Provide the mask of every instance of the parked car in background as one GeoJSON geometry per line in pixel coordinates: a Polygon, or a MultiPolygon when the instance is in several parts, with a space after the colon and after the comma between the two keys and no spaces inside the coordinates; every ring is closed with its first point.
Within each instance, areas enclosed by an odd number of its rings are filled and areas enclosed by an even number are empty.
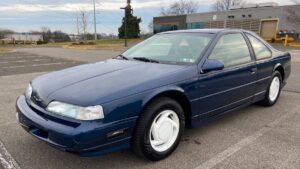
{"type": "Polygon", "coordinates": [[[31,81],[25,93],[17,99],[17,117],[21,125],[29,133],[53,146],[65,151],[86,156],[99,155],[131,147],[139,155],[153,161],[160,160],[168,156],[175,150],[179,143],[185,128],[195,127],[233,111],[257,102],[266,106],[272,106],[277,102],[282,88],[286,83],[291,71],[291,57],[289,53],[276,50],[255,34],[249,31],[224,29],[203,29],[199,30],[188,30],[160,33],[133,47],[117,57],[101,62],[74,67],[40,76],[31,81]]]}

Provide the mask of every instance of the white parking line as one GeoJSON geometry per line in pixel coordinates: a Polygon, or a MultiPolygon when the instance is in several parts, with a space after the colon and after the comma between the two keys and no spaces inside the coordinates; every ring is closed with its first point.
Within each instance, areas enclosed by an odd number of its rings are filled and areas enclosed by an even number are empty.
{"type": "Polygon", "coordinates": [[[36,62],[48,60],[51,60],[51,58],[48,58],[44,59],[37,59],[31,60],[35,62],[36,62]]]}
{"type": "Polygon", "coordinates": [[[7,150],[2,142],[0,140],[0,163],[4,168],[5,169],[21,169],[17,162],[15,161],[11,155],[7,150]]]}
{"type": "Polygon", "coordinates": [[[8,69],[18,68],[22,68],[26,66],[21,65],[23,66],[16,66],[2,67],[4,69],[10,68],[8,69]]]}
{"type": "Polygon", "coordinates": [[[291,50],[292,54],[293,52],[297,53],[300,53],[300,50],[291,50]]]}
{"type": "Polygon", "coordinates": [[[40,66],[45,66],[56,65],[60,65],[64,63],[70,63],[68,62],[60,62],[58,63],[52,63],[38,64],[34,64],[31,66],[35,67],[40,66]]]}
{"type": "Polygon", "coordinates": [[[71,63],[69,64],[74,63],[76,62],[60,62],[58,63],[52,63],[38,64],[27,65],[25,66],[26,65],[15,66],[1,67],[3,69],[13,69],[17,68],[32,67],[46,66],[57,65],[67,64],[71,63]]]}
{"type": "Polygon", "coordinates": [[[299,111],[300,106],[297,106],[297,107],[288,113],[287,113],[261,129],[250,136],[231,146],[222,152],[218,154],[212,158],[207,161],[203,163],[194,169],[211,169],[237,152],[247,146],[252,143],[260,137],[262,136],[273,129],[279,124],[285,120],[293,115],[298,113],[299,111]]]}

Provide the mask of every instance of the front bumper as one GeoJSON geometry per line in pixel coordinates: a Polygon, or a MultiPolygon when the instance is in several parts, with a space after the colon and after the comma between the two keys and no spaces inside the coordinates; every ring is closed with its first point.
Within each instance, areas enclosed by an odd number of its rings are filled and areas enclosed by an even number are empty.
{"type": "Polygon", "coordinates": [[[18,99],[16,105],[17,113],[17,117],[21,126],[28,132],[35,137],[46,142],[55,147],[62,150],[78,154],[84,156],[89,156],[100,155],[111,152],[116,151],[130,147],[130,139],[132,135],[132,131],[136,121],[136,118],[130,118],[123,120],[115,122],[110,123],[106,123],[102,120],[103,121],[84,121],[70,122],[66,120],[50,116],[41,112],[33,107],[28,105],[25,96],[21,95],[18,99]],[[110,137],[111,133],[115,133],[117,131],[124,131],[124,133],[115,137],[110,137]]]}

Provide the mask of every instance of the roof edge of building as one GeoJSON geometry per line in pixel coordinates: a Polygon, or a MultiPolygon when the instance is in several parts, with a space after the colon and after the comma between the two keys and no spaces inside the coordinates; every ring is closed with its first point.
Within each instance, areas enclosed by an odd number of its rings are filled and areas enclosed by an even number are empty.
{"type": "Polygon", "coordinates": [[[161,16],[152,17],[155,19],[156,18],[160,18],[175,17],[181,17],[193,15],[206,14],[219,14],[231,12],[237,11],[248,10],[259,9],[274,8],[279,8],[292,7],[299,6],[300,8],[300,4],[297,4],[293,5],[283,5],[279,6],[267,7],[262,7],[250,8],[246,8],[236,9],[225,11],[218,11],[202,12],[190,14],[180,15],[161,16]]]}

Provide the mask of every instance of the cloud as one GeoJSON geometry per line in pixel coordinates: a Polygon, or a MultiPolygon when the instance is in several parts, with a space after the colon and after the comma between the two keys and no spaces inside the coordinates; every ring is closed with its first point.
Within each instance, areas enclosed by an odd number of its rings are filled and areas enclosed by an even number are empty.
{"type": "MultiPolygon", "coordinates": [[[[0,12],[12,12],[10,11],[19,12],[45,12],[49,11],[56,12],[54,11],[69,12],[74,12],[80,10],[92,11],[93,7],[91,3],[80,3],[75,3],[53,4],[16,4],[4,5],[0,6],[0,12]]],[[[99,9],[103,11],[111,11],[120,10],[120,7],[124,7],[126,4],[121,0],[116,0],[114,1],[107,1],[99,3],[96,4],[97,9],[99,9]]],[[[154,1],[144,1],[146,2],[134,1],[132,3],[132,7],[136,9],[147,8],[155,8],[159,7],[164,4],[166,5],[170,2],[166,0],[158,0],[154,1]]]]}
{"type": "MultiPolygon", "coordinates": [[[[0,27],[12,29],[21,32],[33,30],[39,30],[41,26],[46,26],[54,30],[58,29],[70,33],[76,33],[76,14],[79,10],[83,9],[89,12],[93,10],[92,0],[18,0],[0,0],[0,27]]],[[[126,0],[96,0],[97,2],[97,24],[98,32],[117,33],[117,30],[121,23],[122,18],[124,14],[119,8],[126,6],[126,0]]],[[[154,16],[158,16],[162,7],[167,7],[176,0],[132,0],[132,6],[134,10],[134,15],[142,18],[141,29],[146,30],[153,17],[154,16]]],[[[192,0],[199,3],[199,12],[208,12],[211,7],[210,5],[216,1],[213,0],[192,0]]],[[[274,1],[282,5],[292,4],[291,0],[255,0],[250,3],[257,3],[274,1]]],[[[92,32],[94,27],[90,26],[89,31],[92,32]]],[[[92,24],[92,16],[89,16],[91,22],[92,24]]]]}
{"type": "MultiPolygon", "coordinates": [[[[11,3],[7,0],[5,5],[0,5],[0,12],[12,12],[10,11],[19,12],[53,12],[57,11],[64,12],[75,12],[81,10],[92,11],[93,9],[92,3],[83,3],[80,1],[74,0],[73,3],[64,1],[61,1],[57,4],[50,3],[49,1],[28,1],[28,3],[11,3]]],[[[134,9],[153,8],[160,8],[168,6],[170,4],[170,0],[136,0],[131,2],[134,9]]],[[[104,11],[114,11],[118,10],[126,5],[125,0],[104,0],[97,2],[97,9],[104,11]]],[[[214,1],[208,0],[193,0],[200,3],[200,5],[205,4],[206,6],[214,3],[214,1]]],[[[278,0],[274,2],[281,4],[279,5],[291,4],[291,0],[278,0]]],[[[270,0],[256,0],[255,2],[257,3],[269,1],[270,0]]]]}
{"type": "MultiPolygon", "coordinates": [[[[3,0],[7,3],[5,4],[0,6],[0,12],[12,12],[10,11],[19,12],[45,12],[50,11],[70,12],[74,12],[80,10],[92,11],[93,7],[91,2],[82,3],[82,1],[79,1],[75,0],[71,3],[72,2],[61,1],[58,3],[51,3],[48,1],[29,1],[26,3],[18,3],[13,1],[9,2],[8,0],[3,0]]],[[[134,9],[155,8],[167,7],[170,4],[170,0],[135,0],[131,2],[134,9]]],[[[104,11],[113,11],[120,10],[120,7],[124,7],[126,5],[126,1],[124,0],[103,0],[96,3],[97,10],[98,9],[104,11]]],[[[198,2],[201,4],[210,4],[214,2],[210,0],[209,0],[192,0],[198,2]]]]}

